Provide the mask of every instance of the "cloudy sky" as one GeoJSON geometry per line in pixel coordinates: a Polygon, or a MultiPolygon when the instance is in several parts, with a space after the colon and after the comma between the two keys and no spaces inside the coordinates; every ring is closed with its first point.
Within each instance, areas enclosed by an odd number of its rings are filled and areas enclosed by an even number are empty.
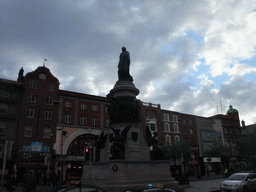
{"type": "Polygon", "coordinates": [[[221,113],[225,114],[230,104],[239,111],[240,120],[244,119],[247,125],[256,122],[256,25],[256,0],[250,0],[93,0],[46,0],[42,1],[24,0],[0,0],[0,78],[16,80],[20,68],[24,67],[25,73],[30,72],[43,65],[44,58],[48,59],[46,65],[60,81],[60,89],[102,96],[106,96],[113,87],[117,80],[117,66],[122,45],[130,52],[131,60],[130,72],[133,77],[135,86],[141,91],[137,99],[155,104],[160,104],[162,109],[170,110],[207,117],[221,113]]]}

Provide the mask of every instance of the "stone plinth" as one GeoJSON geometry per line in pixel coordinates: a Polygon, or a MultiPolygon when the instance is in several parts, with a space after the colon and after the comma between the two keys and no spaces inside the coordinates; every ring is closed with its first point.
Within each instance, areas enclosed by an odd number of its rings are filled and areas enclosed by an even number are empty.
{"type": "Polygon", "coordinates": [[[148,183],[160,184],[164,184],[169,186],[174,189],[175,188],[179,188],[178,185],[171,176],[170,169],[170,161],[129,161],[115,160],[111,160],[104,163],[93,163],[90,170],[90,165],[84,165],[84,174],[82,178],[82,183],[89,184],[98,185],[110,189],[114,191],[121,191],[128,188],[137,187],[146,187],[148,183]]]}

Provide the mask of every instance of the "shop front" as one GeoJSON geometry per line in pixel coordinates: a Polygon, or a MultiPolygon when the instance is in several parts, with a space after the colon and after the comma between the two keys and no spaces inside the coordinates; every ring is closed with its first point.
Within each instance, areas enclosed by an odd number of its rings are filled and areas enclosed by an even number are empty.
{"type": "Polygon", "coordinates": [[[203,160],[204,160],[205,170],[205,175],[208,175],[213,174],[217,175],[221,174],[222,169],[221,164],[221,159],[217,157],[204,157],[203,160]]]}

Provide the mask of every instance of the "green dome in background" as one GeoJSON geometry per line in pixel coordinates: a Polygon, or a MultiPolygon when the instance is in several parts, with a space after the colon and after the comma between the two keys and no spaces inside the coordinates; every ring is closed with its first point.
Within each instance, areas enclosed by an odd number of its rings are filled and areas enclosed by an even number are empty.
{"type": "Polygon", "coordinates": [[[238,110],[234,109],[232,105],[230,105],[229,107],[229,111],[228,109],[227,114],[234,113],[238,113],[238,110]]]}

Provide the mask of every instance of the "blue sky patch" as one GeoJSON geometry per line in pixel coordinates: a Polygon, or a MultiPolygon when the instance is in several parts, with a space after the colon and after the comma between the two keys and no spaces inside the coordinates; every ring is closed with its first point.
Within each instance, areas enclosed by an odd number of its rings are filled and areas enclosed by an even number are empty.
{"type": "Polygon", "coordinates": [[[196,41],[202,41],[204,38],[204,36],[202,36],[198,34],[197,34],[193,31],[187,31],[186,33],[187,37],[192,39],[196,41]]]}

